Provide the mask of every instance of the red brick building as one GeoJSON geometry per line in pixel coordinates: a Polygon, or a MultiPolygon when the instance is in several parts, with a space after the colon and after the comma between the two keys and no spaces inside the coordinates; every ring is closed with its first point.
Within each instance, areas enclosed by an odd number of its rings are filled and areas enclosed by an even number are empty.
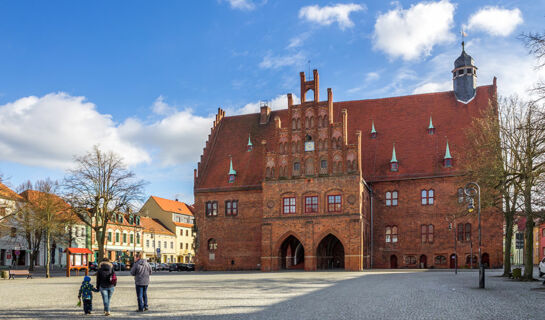
{"type": "MultiPolygon", "coordinates": [[[[331,88],[327,90],[326,100],[319,101],[319,76],[316,69],[310,81],[301,73],[300,104],[293,104],[292,94],[288,94],[288,109],[273,111],[263,105],[260,113],[227,117],[220,108],[195,173],[195,216],[198,233],[197,268],[207,270],[228,270],[257,269],[271,271],[287,268],[298,268],[309,270],[336,268],[359,270],[370,268],[450,268],[457,261],[460,268],[471,263],[471,255],[477,255],[477,216],[452,219],[453,214],[462,210],[463,204],[459,204],[457,194],[467,181],[463,181],[457,161],[467,145],[464,130],[496,96],[496,84],[476,87],[476,68],[470,56],[463,51],[455,63],[453,74],[454,91],[370,100],[334,102],[331,88]]],[[[500,213],[484,211],[482,215],[483,231],[483,262],[496,266],[502,263],[502,217],[500,213]]]]}

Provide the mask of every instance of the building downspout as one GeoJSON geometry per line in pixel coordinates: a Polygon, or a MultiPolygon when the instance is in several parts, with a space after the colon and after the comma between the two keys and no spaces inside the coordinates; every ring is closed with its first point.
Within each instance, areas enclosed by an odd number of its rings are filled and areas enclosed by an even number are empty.
{"type": "Polygon", "coordinates": [[[373,253],[374,245],[373,238],[374,240],[373,233],[373,229],[374,231],[373,224],[373,199],[374,195],[373,194],[373,190],[370,184],[367,184],[364,180],[363,182],[368,191],[370,195],[370,251],[370,267],[372,270],[373,266],[373,253]]]}

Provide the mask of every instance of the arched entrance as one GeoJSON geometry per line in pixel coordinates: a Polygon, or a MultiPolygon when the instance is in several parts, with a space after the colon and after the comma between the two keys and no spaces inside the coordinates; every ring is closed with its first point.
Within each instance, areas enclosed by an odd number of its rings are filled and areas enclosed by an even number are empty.
{"type": "Polygon", "coordinates": [[[297,238],[291,235],[285,239],[280,247],[280,257],[281,261],[280,265],[282,269],[304,269],[304,248],[301,242],[297,238]]]}
{"type": "Polygon", "coordinates": [[[317,258],[317,269],[323,269],[344,268],[344,259],[345,255],[344,251],[344,247],[339,239],[331,234],[329,234],[321,240],[317,248],[316,256],[317,258]]]}
{"type": "Polygon", "coordinates": [[[482,256],[482,264],[483,264],[485,268],[489,268],[490,264],[489,254],[487,253],[483,253],[482,256]]]}
{"type": "Polygon", "coordinates": [[[390,258],[390,268],[394,269],[398,268],[397,256],[395,255],[391,255],[390,258]]]}
{"type": "Polygon", "coordinates": [[[420,268],[427,268],[427,256],[425,255],[421,255],[420,258],[420,268]]]}
{"type": "Polygon", "coordinates": [[[451,254],[450,259],[450,268],[453,269],[456,267],[457,262],[457,258],[456,254],[451,254]]]}

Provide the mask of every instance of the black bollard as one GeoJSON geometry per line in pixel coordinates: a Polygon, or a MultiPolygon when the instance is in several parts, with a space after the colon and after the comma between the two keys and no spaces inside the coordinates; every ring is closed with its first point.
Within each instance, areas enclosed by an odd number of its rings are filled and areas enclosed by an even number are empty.
{"type": "Polygon", "coordinates": [[[483,264],[480,264],[479,269],[479,288],[485,288],[485,268],[483,264]]]}

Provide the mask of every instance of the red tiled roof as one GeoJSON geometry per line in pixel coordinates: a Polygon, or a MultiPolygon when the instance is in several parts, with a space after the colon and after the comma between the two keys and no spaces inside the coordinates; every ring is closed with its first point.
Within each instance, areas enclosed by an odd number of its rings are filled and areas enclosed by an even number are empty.
{"type": "Polygon", "coordinates": [[[3,198],[11,200],[23,200],[22,197],[12,190],[5,185],[0,182],[0,197],[3,198]]]}
{"type": "Polygon", "coordinates": [[[163,211],[171,212],[193,216],[193,213],[189,206],[183,202],[172,200],[162,198],[154,196],[151,196],[163,211]]]}
{"type": "Polygon", "coordinates": [[[165,226],[157,219],[146,217],[141,217],[141,224],[144,228],[144,232],[148,233],[152,233],[169,235],[173,235],[175,234],[171,231],[165,226]]]}
{"type": "MultiPolygon", "coordinates": [[[[342,121],[341,109],[347,109],[348,117],[348,144],[356,144],[355,131],[362,130],[362,156],[363,176],[367,181],[393,180],[405,177],[422,177],[457,173],[456,162],[463,150],[465,135],[463,128],[469,126],[474,118],[489,105],[489,99],[495,94],[493,85],[478,87],[476,97],[466,105],[457,101],[453,91],[378,99],[338,102],[334,103],[334,122],[342,121]],[[444,168],[442,164],[447,138],[453,159],[454,168],[444,168]],[[399,163],[399,172],[395,173],[388,170],[394,142],[399,163]],[[430,136],[427,132],[431,114],[436,133],[430,136]],[[370,139],[371,124],[373,120],[377,133],[376,139],[370,139]]],[[[210,137],[208,149],[203,157],[195,189],[256,186],[263,181],[265,148],[260,141],[267,140],[267,150],[274,150],[275,117],[279,116],[283,127],[289,126],[287,109],[271,112],[268,125],[259,125],[260,114],[249,114],[223,118],[210,137]],[[228,183],[229,155],[233,157],[233,167],[238,172],[234,183],[228,183]],[[254,150],[247,152],[248,133],[250,134],[254,150]]]]}
{"type": "Polygon", "coordinates": [[[68,252],[72,254],[83,254],[88,253],[86,254],[90,254],[94,253],[90,250],[86,248],[69,248],[65,249],[65,252],[68,252]]]}
{"type": "Polygon", "coordinates": [[[178,222],[174,222],[175,225],[181,227],[192,228],[193,226],[193,224],[183,223],[178,222]]]}

